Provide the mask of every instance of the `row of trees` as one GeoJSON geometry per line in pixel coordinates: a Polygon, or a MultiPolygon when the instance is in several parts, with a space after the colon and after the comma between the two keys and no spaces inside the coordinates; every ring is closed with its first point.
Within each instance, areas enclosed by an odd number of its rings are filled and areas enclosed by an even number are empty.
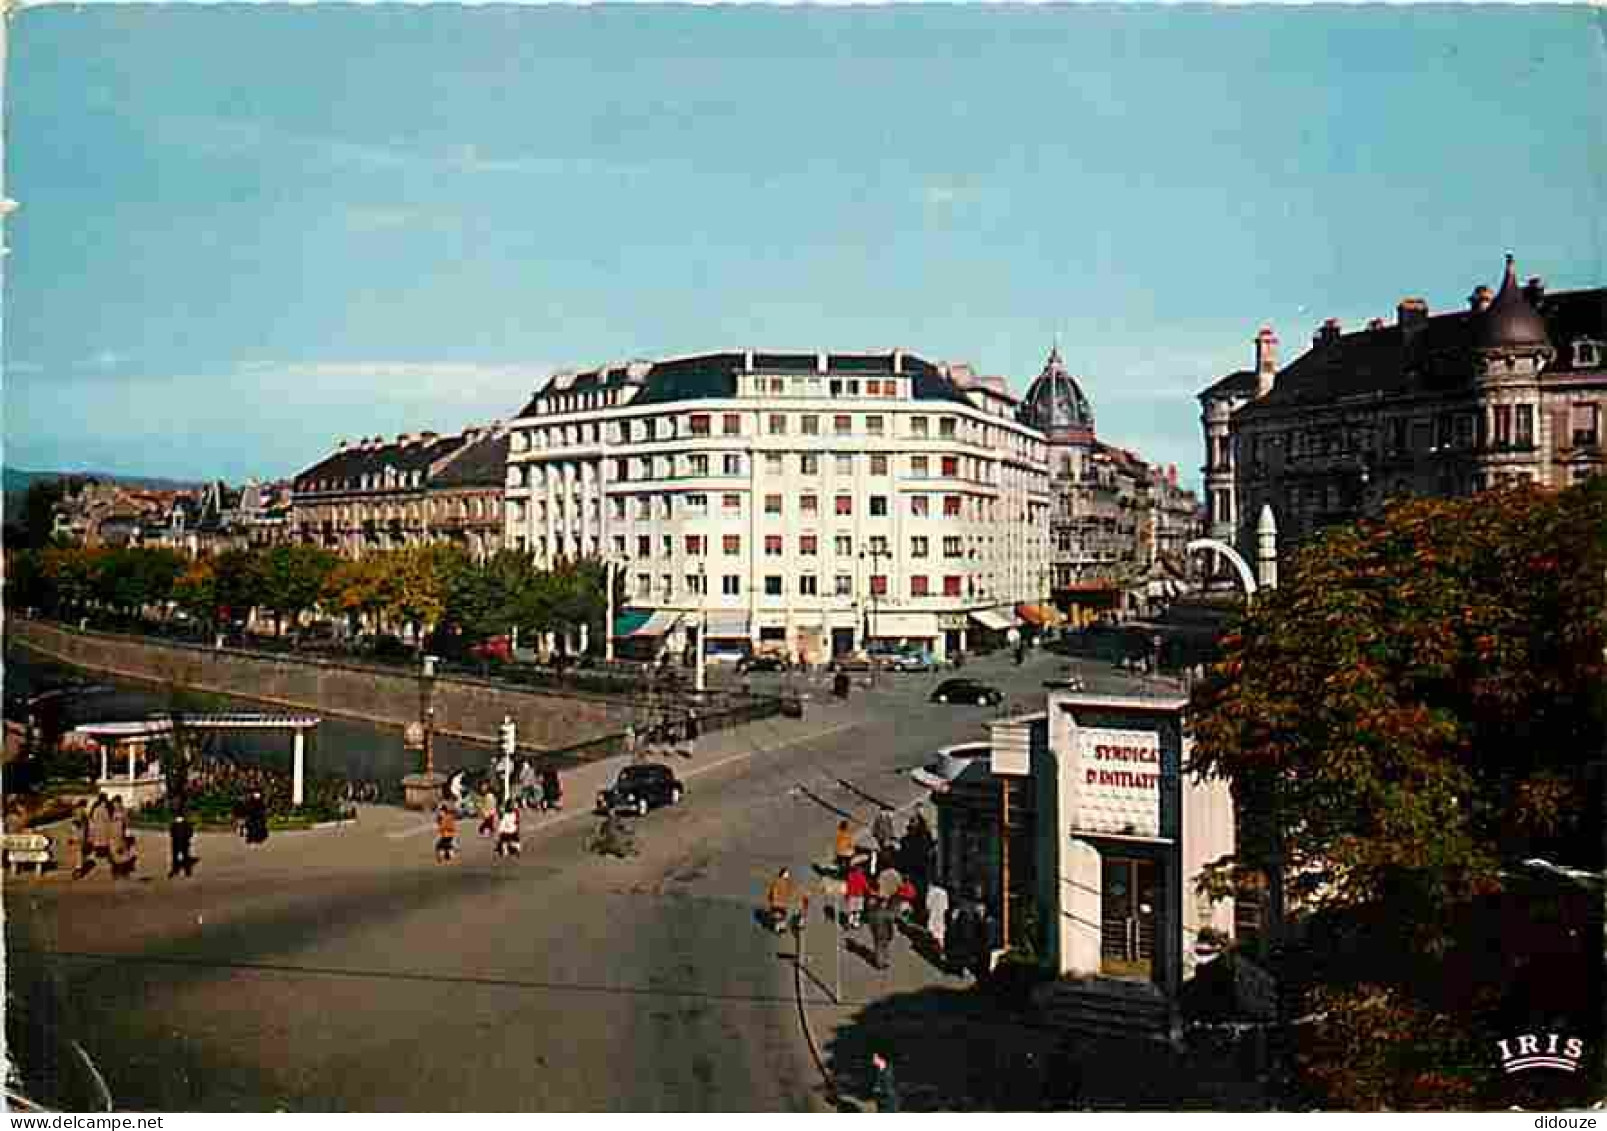
{"type": "Polygon", "coordinates": [[[312,545],[283,545],[265,549],[234,549],[192,560],[167,548],[90,548],[59,546],[19,551],[9,556],[5,590],[6,604],[68,618],[107,612],[128,620],[176,609],[211,631],[243,620],[253,608],[273,618],[276,632],[295,630],[308,613],[342,620],[350,632],[409,628],[417,640],[432,632],[464,647],[516,629],[528,639],[544,633],[568,634],[588,625],[595,640],[601,640],[606,604],[604,568],[595,561],[570,562],[539,571],[528,553],[502,551],[484,562],[475,562],[456,546],[434,545],[383,552],[349,561],[312,545]]]}
{"type": "Polygon", "coordinates": [[[1587,1026],[1601,963],[1600,931],[1570,923],[1551,895],[1524,880],[1531,857],[1598,873],[1603,866],[1601,768],[1607,721],[1607,481],[1599,479],[1566,491],[1508,490],[1466,499],[1404,501],[1378,519],[1335,528],[1297,555],[1278,589],[1264,593],[1223,641],[1221,660],[1193,693],[1194,770],[1231,781],[1239,811],[1236,867],[1268,878],[1274,898],[1286,893],[1312,966],[1303,973],[1316,984],[1308,1008],[1323,1019],[1301,1046],[1302,1074],[1322,1106],[1398,1109],[1515,1102],[1493,1056],[1494,1042],[1549,1014],[1551,1027],[1587,1026]]]}

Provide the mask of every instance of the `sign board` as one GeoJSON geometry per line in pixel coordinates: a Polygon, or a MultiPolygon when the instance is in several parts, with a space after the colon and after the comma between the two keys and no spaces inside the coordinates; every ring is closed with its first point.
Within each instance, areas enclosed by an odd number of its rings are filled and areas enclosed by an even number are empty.
{"type": "Polygon", "coordinates": [[[424,729],[421,723],[416,721],[407,723],[404,729],[404,749],[422,749],[424,744],[424,729]]]}
{"type": "Polygon", "coordinates": [[[1162,762],[1159,735],[1153,731],[1093,728],[1077,729],[1077,759],[1074,767],[1077,802],[1072,827],[1089,831],[1155,837],[1159,835],[1160,797],[1162,762]]]}

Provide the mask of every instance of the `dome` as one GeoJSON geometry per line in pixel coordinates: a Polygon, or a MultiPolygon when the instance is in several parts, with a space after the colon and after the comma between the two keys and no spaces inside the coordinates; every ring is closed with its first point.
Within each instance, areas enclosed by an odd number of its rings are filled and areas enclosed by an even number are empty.
{"type": "Polygon", "coordinates": [[[1093,438],[1094,418],[1090,403],[1077,382],[1066,370],[1056,346],[1051,352],[1042,371],[1026,391],[1019,414],[1021,422],[1044,433],[1052,439],[1093,438]]]}
{"type": "Polygon", "coordinates": [[[1476,349],[1511,349],[1537,347],[1549,348],[1551,344],[1543,320],[1522,292],[1516,280],[1513,257],[1508,254],[1503,282],[1499,292],[1486,310],[1476,316],[1473,332],[1473,344],[1476,349]]]}

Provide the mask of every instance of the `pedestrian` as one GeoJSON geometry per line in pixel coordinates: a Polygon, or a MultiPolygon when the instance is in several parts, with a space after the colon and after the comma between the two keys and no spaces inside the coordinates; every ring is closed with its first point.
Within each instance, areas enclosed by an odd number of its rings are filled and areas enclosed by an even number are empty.
{"type": "Polygon", "coordinates": [[[255,845],[264,843],[269,837],[267,803],[260,789],[254,789],[247,799],[244,809],[245,838],[248,844],[255,845]]]}
{"type": "Polygon", "coordinates": [[[529,760],[524,760],[521,765],[518,777],[521,803],[528,807],[540,809],[542,805],[542,800],[538,788],[538,778],[533,762],[529,760]]]}
{"type": "Polygon", "coordinates": [[[187,877],[191,876],[197,860],[192,853],[194,829],[183,812],[179,812],[174,818],[169,827],[171,859],[169,878],[174,878],[181,872],[187,877]]]}
{"type": "Polygon", "coordinates": [[[686,731],[688,742],[695,745],[700,735],[700,721],[696,708],[688,708],[686,722],[686,731]]]}
{"type": "Polygon", "coordinates": [[[893,818],[891,811],[883,806],[878,812],[872,824],[872,836],[882,854],[890,854],[895,841],[895,832],[893,818]]]}
{"type": "Polygon", "coordinates": [[[443,803],[437,810],[436,828],[438,836],[435,849],[436,863],[450,862],[455,856],[458,827],[456,814],[453,806],[443,803]]]}
{"type": "Polygon", "coordinates": [[[636,729],[633,724],[627,724],[623,733],[623,738],[622,742],[626,756],[634,759],[637,752],[638,744],[636,729]]]}
{"type": "Polygon", "coordinates": [[[838,875],[847,879],[855,848],[854,837],[848,821],[845,819],[840,821],[836,831],[834,851],[838,875]]]}
{"type": "Polygon", "coordinates": [[[865,914],[871,932],[874,950],[873,963],[876,969],[884,971],[890,967],[890,948],[893,940],[894,930],[893,914],[889,902],[883,898],[873,897],[868,900],[865,914]]]}
{"type": "Polygon", "coordinates": [[[926,899],[926,913],[927,929],[940,962],[944,959],[949,901],[947,890],[937,883],[933,883],[927,890],[926,899]]]}
{"type": "Polygon", "coordinates": [[[91,868],[95,859],[108,857],[110,853],[110,803],[106,794],[100,793],[90,807],[87,818],[87,829],[89,856],[88,860],[91,868]]]}
{"type": "Polygon", "coordinates": [[[788,868],[782,867],[768,886],[766,892],[766,915],[773,930],[778,934],[782,932],[786,924],[796,893],[788,868]]]}
{"type": "Polygon", "coordinates": [[[72,821],[72,835],[67,839],[68,857],[64,863],[71,867],[73,878],[78,880],[94,868],[94,858],[89,839],[89,808],[80,802],[75,812],[72,821]]]}
{"type": "Polygon", "coordinates": [[[974,962],[974,952],[976,948],[977,929],[970,905],[962,901],[950,914],[947,935],[947,945],[944,955],[946,969],[953,973],[960,973],[970,968],[974,962]]]}
{"type": "Polygon", "coordinates": [[[868,875],[861,867],[850,867],[845,884],[845,901],[848,919],[847,923],[848,929],[858,929],[862,924],[864,911],[867,899],[871,896],[872,890],[868,875]]]}
{"type": "Polygon", "coordinates": [[[543,769],[541,776],[541,789],[543,793],[546,807],[552,810],[561,811],[563,807],[563,792],[559,774],[555,766],[549,765],[543,769]]]}
{"type": "Polygon", "coordinates": [[[482,837],[488,837],[495,834],[498,821],[498,805],[496,797],[489,782],[483,784],[479,802],[480,822],[477,834],[482,837]]]}
{"type": "Polygon", "coordinates": [[[497,823],[497,841],[495,851],[498,857],[520,855],[519,814],[517,805],[510,801],[505,807],[497,823]]]}
{"type": "Polygon", "coordinates": [[[872,1055],[873,1077],[871,1093],[878,1113],[898,1113],[900,1109],[900,1097],[897,1083],[890,1063],[879,1051],[872,1055]]]}

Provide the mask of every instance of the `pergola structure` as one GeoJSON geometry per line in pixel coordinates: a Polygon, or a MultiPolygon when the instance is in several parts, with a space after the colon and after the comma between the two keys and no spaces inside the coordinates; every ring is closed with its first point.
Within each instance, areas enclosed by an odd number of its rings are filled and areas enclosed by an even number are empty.
{"type": "MultiPolygon", "coordinates": [[[[231,713],[183,714],[180,726],[190,729],[209,731],[242,730],[288,730],[293,732],[293,762],[292,803],[299,806],[304,800],[306,732],[318,726],[322,719],[314,715],[231,713]]],[[[101,751],[101,781],[110,780],[110,755],[116,747],[128,746],[128,781],[132,784],[136,779],[137,747],[153,739],[172,734],[175,720],[169,715],[156,715],[144,720],[85,724],[74,728],[73,733],[94,741],[101,751]]]]}

